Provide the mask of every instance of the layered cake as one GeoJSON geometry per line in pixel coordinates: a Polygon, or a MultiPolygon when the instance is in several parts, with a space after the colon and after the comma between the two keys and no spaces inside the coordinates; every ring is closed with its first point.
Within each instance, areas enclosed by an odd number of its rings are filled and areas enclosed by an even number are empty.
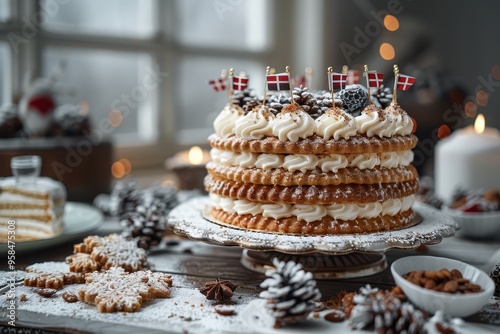
{"type": "Polygon", "coordinates": [[[418,188],[417,171],[411,164],[413,157],[412,149],[417,145],[417,139],[413,134],[414,122],[396,102],[380,106],[368,102],[366,90],[358,85],[352,85],[340,92],[332,107],[331,95],[323,92],[313,93],[301,88],[294,90],[293,101],[283,95],[271,96],[265,106],[248,92],[224,108],[214,122],[215,133],[209,137],[212,161],[207,165],[208,175],[204,182],[210,197],[210,207],[207,214],[211,220],[241,228],[290,234],[318,235],[372,232],[398,229],[412,224],[415,215],[411,207],[418,188]]]}
{"type": "Polygon", "coordinates": [[[8,240],[9,235],[15,235],[15,241],[21,241],[50,238],[59,235],[63,228],[63,217],[66,198],[66,192],[62,184],[46,177],[37,177],[40,169],[40,157],[34,156],[15,157],[11,163],[14,177],[6,178],[0,181],[0,241],[8,240]]]}

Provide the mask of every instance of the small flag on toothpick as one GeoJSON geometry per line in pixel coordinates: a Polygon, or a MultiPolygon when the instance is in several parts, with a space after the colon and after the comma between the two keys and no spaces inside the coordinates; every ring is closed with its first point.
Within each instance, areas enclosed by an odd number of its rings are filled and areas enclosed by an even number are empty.
{"type": "Polygon", "coordinates": [[[400,74],[398,75],[397,84],[397,90],[407,91],[413,85],[416,80],[416,78],[411,76],[400,74]]]}
{"type": "Polygon", "coordinates": [[[269,91],[275,91],[290,90],[291,85],[290,84],[290,73],[278,73],[280,74],[266,75],[266,89],[269,91]]]}
{"type": "Polygon", "coordinates": [[[366,71],[367,79],[367,80],[369,88],[379,88],[383,83],[384,74],[383,73],[379,73],[376,71],[368,71],[367,73],[366,71]]]}
{"type": "Polygon", "coordinates": [[[402,74],[399,73],[399,68],[396,64],[392,67],[394,68],[394,73],[395,77],[394,81],[393,102],[391,103],[397,103],[397,91],[399,90],[406,91],[410,89],[412,87],[416,80],[416,78],[414,77],[402,74]]]}
{"type": "Polygon", "coordinates": [[[368,100],[369,104],[372,104],[371,97],[371,88],[379,88],[383,83],[383,77],[384,77],[383,73],[379,73],[376,71],[369,71],[367,65],[364,65],[364,71],[365,69],[364,75],[366,79],[368,94],[368,100]]]}
{"type": "Polygon", "coordinates": [[[328,72],[328,78],[329,88],[332,92],[334,88],[337,88],[344,89],[346,85],[347,81],[347,74],[341,73],[333,72],[333,69],[331,67],[328,69],[332,69],[332,72],[328,72]]]}
{"type": "Polygon", "coordinates": [[[358,84],[359,82],[360,77],[359,72],[358,70],[348,70],[347,73],[347,84],[349,85],[354,84],[358,84]]]}
{"type": "Polygon", "coordinates": [[[232,76],[232,89],[235,91],[241,91],[245,90],[248,84],[249,78],[245,77],[232,76]]]}
{"type": "Polygon", "coordinates": [[[208,81],[208,84],[217,92],[221,91],[226,90],[227,87],[225,78],[219,78],[212,80],[208,81]]]}

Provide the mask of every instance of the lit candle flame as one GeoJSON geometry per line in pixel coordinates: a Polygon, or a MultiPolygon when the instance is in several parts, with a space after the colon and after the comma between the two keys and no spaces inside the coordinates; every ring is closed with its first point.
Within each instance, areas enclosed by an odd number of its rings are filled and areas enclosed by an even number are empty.
{"type": "Polygon", "coordinates": [[[197,146],[193,146],[189,151],[188,156],[189,163],[193,165],[198,165],[202,163],[203,161],[203,152],[201,148],[197,146]]]}
{"type": "Polygon", "coordinates": [[[483,115],[484,114],[479,114],[476,119],[475,123],[474,124],[474,129],[477,134],[481,134],[484,132],[485,128],[485,119],[483,115]]]}

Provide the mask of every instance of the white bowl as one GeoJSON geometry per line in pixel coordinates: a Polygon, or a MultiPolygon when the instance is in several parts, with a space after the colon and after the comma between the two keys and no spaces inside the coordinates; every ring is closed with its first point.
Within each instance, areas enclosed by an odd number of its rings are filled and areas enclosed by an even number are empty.
{"type": "Polygon", "coordinates": [[[495,286],[491,278],[484,272],[466,263],[446,258],[427,256],[410,256],[396,260],[391,266],[391,272],[397,285],[400,286],[410,301],[420,308],[430,313],[434,313],[439,310],[453,317],[465,317],[473,314],[479,311],[489,300],[493,294],[495,286]],[[463,277],[468,279],[473,283],[480,285],[482,289],[480,292],[468,294],[453,294],[438,292],[421,287],[410,282],[401,276],[407,273],[419,270],[439,270],[443,268],[450,270],[457,269],[462,273],[463,277]]]}
{"type": "Polygon", "coordinates": [[[442,212],[452,217],[460,228],[455,235],[476,239],[490,239],[498,237],[500,234],[500,211],[489,212],[469,213],[445,207],[443,207],[442,212]]]}

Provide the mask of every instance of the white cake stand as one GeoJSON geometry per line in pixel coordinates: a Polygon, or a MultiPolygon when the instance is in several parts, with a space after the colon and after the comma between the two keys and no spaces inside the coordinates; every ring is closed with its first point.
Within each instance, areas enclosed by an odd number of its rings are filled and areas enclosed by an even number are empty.
{"type": "Polygon", "coordinates": [[[385,269],[387,264],[384,252],[390,249],[414,249],[422,245],[428,245],[440,243],[443,238],[451,236],[455,233],[457,226],[452,218],[425,204],[415,203],[413,208],[418,217],[413,226],[394,231],[373,233],[315,236],[289,235],[242,229],[214,222],[204,218],[206,209],[209,203],[208,197],[197,197],[177,206],[169,215],[168,224],[176,233],[195,240],[217,245],[232,246],[239,246],[245,249],[241,261],[244,266],[254,271],[263,272],[270,266],[273,258],[277,257],[283,260],[291,260],[302,263],[305,269],[312,272],[316,278],[348,278],[372,275],[385,269]]]}

